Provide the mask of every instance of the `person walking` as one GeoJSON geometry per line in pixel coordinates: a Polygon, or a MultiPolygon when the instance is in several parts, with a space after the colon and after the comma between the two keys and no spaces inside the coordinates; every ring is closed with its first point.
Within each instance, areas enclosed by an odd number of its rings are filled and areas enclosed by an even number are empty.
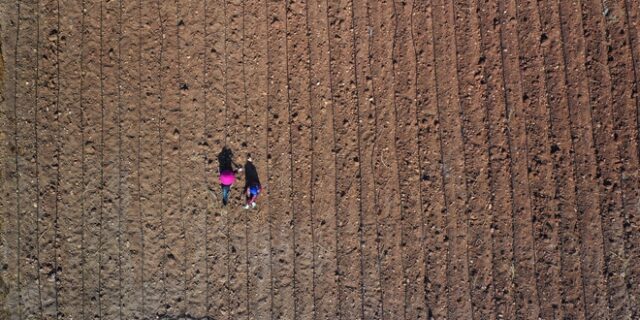
{"type": "Polygon", "coordinates": [[[233,155],[232,151],[228,147],[224,147],[218,156],[219,166],[219,181],[221,186],[222,194],[222,201],[224,206],[226,206],[228,202],[232,186],[235,181],[235,177],[236,173],[241,172],[243,168],[237,168],[240,167],[233,162],[233,155]]]}
{"type": "Polygon", "coordinates": [[[231,188],[231,187],[235,181],[235,171],[226,170],[221,172],[220,171],[219,181],[221,186],[222,192],[222,199],[223,205],[227,205],[231,188]]]}
{"type": "Polygon", "coordinates": [[[257,169],[253,163],[250,156],[245,163],[245,185],[246,203],[244,207],[245,209],[254,208],[257,206],[256,201],[262,189],[262,188],[257,171],[257,169]]]}

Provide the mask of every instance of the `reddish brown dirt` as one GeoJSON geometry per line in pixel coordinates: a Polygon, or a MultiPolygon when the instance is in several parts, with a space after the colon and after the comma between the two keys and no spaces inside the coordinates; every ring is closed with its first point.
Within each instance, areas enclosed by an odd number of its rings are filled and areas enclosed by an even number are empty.
{"type": "Polygon", "coordinates": [[[325,1],[157,0],[32,0],[1,2],[0,123],[2,198],[1,319],[640,319],[640,163],[639,144],[640,6],[632,0],[533,1],[523,0],[388,1],[356,0],[325,1]],[[265,188],[256,209],[244,210],[244,174],[240,174],[227,206],[222,206],[217,176],[219,153],[226,145],[239,165],[251,156],[265,188]]]}

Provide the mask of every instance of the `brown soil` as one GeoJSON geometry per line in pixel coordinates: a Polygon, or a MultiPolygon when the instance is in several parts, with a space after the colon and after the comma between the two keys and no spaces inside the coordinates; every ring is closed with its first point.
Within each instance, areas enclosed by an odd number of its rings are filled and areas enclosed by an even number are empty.
{"type": "MultiPolygon", "coordinates": [[[[5,78],[4,52],[2,46],[2,39],[0,39],[0,124],[4,129],[7,125],[7,118],[6,114],[7,110],[5,106],[5,88],[4,84],[5,78]]],[[[0,132],[0,160],[3,165],[0,168],[0,181],[6,181],[6,168],[4,165],[6,162],[6,156],[8,149],[7,133],[5,129],[0,132]]],[[[6,281],[8,280],[5,274],[0,274],[0,301],[6,301],[9,288],[6,281]]],[[[0,317],[8,318],[8,311],[4,308],[0,308],[0,317]]],[[[4,216],[0,216],[0,230],[3,230],[3,226],[4,216]]],[[[3,241],[0,245],[0,250],[5,250],[5,242],[3,241]]],[[[4,255],[0,259],[0,263],[6,264],[4,255]]],[[[1,195],[5,196],[4,188],[2,188],[1,195]]],[[[2,31],[2,25],[0,25],[0,34],[2,31]]]]}
{"type": "Polygon", "coordinates": [[[0,2],[0,144],[2,192],[1,319],[640,319],[640,185],[639,137],[640,7],[631,0],[536,1],[512,0],[397,1],[149,0],[84,1],[32,0],[0,2]],[[218,155],[227,146],[239,165],[252,156],[264,188],[256,209],[244,211],[244,173],[239,175],[228,206],[222,206],[217,176],[218,155]]]}

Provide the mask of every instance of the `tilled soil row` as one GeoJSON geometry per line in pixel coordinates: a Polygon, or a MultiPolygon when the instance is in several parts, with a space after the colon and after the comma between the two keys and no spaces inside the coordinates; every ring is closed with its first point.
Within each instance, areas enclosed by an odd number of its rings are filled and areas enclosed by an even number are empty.
{"type": "Polygon", "coordinates": [[[288,36],[286,44],[288,100],[289,104],[291,171],[292,191],[291,195],[292,203],[294,266],[294,314],[294,318],[308,318],[314,311],[315,255],[314,247],[315,241],[312,207],[312,197],[313,191],[311,187],[312,175],[313,147],[309,142],[312,138],[311,93],[309,46],[307,30],[307,4],[303,2],[286,3],[286,32],[288,36]]]}
{"type": "Polygon", "coordinates": [[[628,156],[628,146],[625,137],[628,133],[623,133],[625,121],[620,113],[624,110],[621,105],[623,97],[618,95],[623,88],[614,89],[613,85],[619,81],[619,76],[612,72],[613,67],[624,61],[616,61],[616,51],[612,45],[607,45],[607,22],[611,17],[605,17],[603,13],[609,14],[609,9],[604,7],[602,2],[582,3],[583,27],[585,31],[585,46],[587,79],[589,79],[590,101],[593,118],[594,137],[596,149],[601,213],[607,289],[609,300],[609,317],[620,318],[628,317],[630,310],[630,302],[627,283],[628,267],[624,245],[625,200],[630,196],[622,176],[628,177],[624,172],[630,163],[623,158],[628,156]],[[593,15],[597,9],[601,14],[593,15]]]}
{"type": "Polygon", "coordinates": [[[585,44],[582,38],[582,20],[580,16],[567,14],[581,9],[575,4],[559,2],[557,4],[560,15],[561,35],[563,44],[563,59],[566,76],[567,96],[571,119],[571,125],[574,155],[574,164],[576,189],[575,190],[578,214],[578,228],[581,241],[582,254],[580,259],[581,267],[585,318],[604,318],[608,316],[607,307],[607,299],[596,293],[606,290],[605,275],[602,271],[604,267],[604,251],[602,233],[597,231],[602,230],[602,221],[600,215],[600,195],[598,191],[597,156],[595,150],[593,113],[590,104],[590,93],[585,65],[585,44]]]}
{"type": "Polygon", "coordinates": [[[426,266],[425,275],[425,300],[427,308],[427,316],[435,318],[443,318],[447,316],[448,304],[447,259],[448,250],[446,228],[446,209],[444,189],[444,180],[441,173],[443,168],[442,153],[442,145],[440,137],[440,122],[439,118],[435,61],[434,30],[435,19],[433,10],[425,3],[417,1],[415,5],[412,30],[416,49],[416,105],[419,121],[419,144],[423,146],[420,151],[420,157],[422,170],[420,187],[423,195],[422,201],[424,221],[424,232],[423,236],[426,266]]]}
{"type": "Polygon", "coordinates": [[[636,319],[639,315],[639,270],[638,145],[639,8],[633,0],[539,1],[516,0],[396,1],[155,0],[83,1],[31,0],[2,4],[3,93],[3,230],[6,267],[1,279],[10,287],[4,307],[10,318],[231,319],[441,319],[636,319]],[[222,148],[228,148],[239,166],[252,157],[264,187],[256,209],[244,210],[244,173],[239,174],[228,205],[223,207],[217,175],[222,148]]]}
{"type": "Polygon", "coordinates": [[[312,151],[311,176],[311,200],[312,224],[314,271],[313,284],[313,311],[305,316],[320,319],[334,318],[337,313],[337,265],[336,196],[336,178],[339,173],[336,170],[336,160],[333,152],[335,147],[335,136],[334,107],[331,94],[331,77],[328,62],[330,58],[328,14],[328,1],[309,1],[306,6],[306,12],[308,39],[311,116],[312,137],[310,142],[312,151]]]}
{"type": "MultiPolygon", "coordinates": [[[[553,219],[556,231],[551,230],[556,238],[554,246],[558,248],[551,254],[559,254],[559,259],[555,257],[549,261],[549,266],[555,268],[555,272],[559,272],[560,278],[559,282],[553,289],[557,299],[561,295],[566,302],[555,312],[561,316],[577,319],[584,319],[583,283],[580,277],[582,262],[579,256],[572,254],[580,250],[580,237],[578,226],[576,186],[575,177],[575,145],[572,140],[572,123],[566,84],[565,65],[562,49],[561,28],[559,18],[559,7],[553,2],[535,7],[533,14],[539,16],[540,22],[539,30],[536,35],[540,37],[540,52],[544,54],[545,85],[549,114],[549,136],[550,150],[553,166],[554,184],[556,203],[556,215],[553,219]]],[[[556,305],[562,304],[556,301],[556,305]]]]}
{"type": "Polygon", "coordinates": [[[458,51],[466,54],[461,54],[457,62],[458,91],[460,102],[460,107],[463,121],[461,125],[464,147],[465,180],[468,190],[466,202],[468,207],[468,250],[467,255],[469,263],[469,289],[471,297],[472,308],[471,312],[479,318],[492,318],[494,309],[492,261],[491,216],[482,213],[490,204],[490,196],[489,173],[485,168],[489,165],[489,147],[487,110],[483,102],[486,98],[487,88],[482,76],[485,71],[485,65],[481,61],[482,53],[481,49],[482,45],[479,18],[477,14],[478,5],[477,1],[455,1],[454,6],[454,13],[456,34],[455,41],[458,51]]]}
{"type": "Polygon", "coordinates": [[[488,173],[490,182],[491,198],[490,204],[494,211],[491,224],[492,240],[492,251],[493,269],[492,267],[494,303],[496,318],[515,318],[515,303],[513,278],[514,266],[514,255],[513,212],[514,208],[513,185],[513,170],[511,157],[512,139],[509,129],[508,122],[507,96],[505,90],[505,82],[502,26],[496,23],[500,18],[499,8],[500,4],[496,1],[482,3],[479,18],[482,55],[479,61],[484,63],[483,77],[486,83],[486,95],[483,102],[487,118],[487,141],[489,148],[489,168],[488,173]]]}

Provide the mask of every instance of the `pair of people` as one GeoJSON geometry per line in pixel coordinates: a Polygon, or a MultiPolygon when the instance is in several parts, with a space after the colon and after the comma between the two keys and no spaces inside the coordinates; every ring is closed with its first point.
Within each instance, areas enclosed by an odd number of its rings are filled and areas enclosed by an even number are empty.
{"type": "MultiPolygon", "coordinates": [[[[222,152],[218,155],[219,165],[219,180],[222,191],[222,199],[223,205],[227,205],[231,188],[235,180],[235,174],[243,171],[243,169],[233,162],[233,155],[230,149],[225,147],[222,152]]],[[[251,157],[249,157],[244,167],[246,184],[245,185],[245,192],[246,200],[245,209],[254,208],[256,207],[256,201],[262,189],[256,168],[252,161],[251,157]]]]}

